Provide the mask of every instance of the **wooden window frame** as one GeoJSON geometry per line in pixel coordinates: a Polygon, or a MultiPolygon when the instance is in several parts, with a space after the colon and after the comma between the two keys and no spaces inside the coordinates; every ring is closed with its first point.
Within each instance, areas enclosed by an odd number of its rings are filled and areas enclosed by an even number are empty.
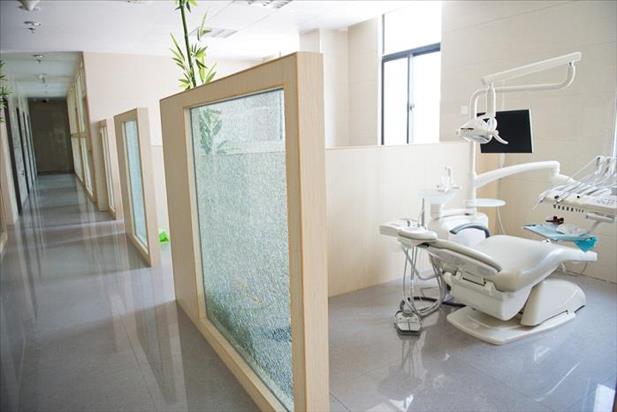
{"type": "Polygon", "coordinates": [[[119,177],[126,234],[128,239],[135,247],[149,266],[157,266],[160,262],[160,247],[158,235],[158,227],[156,203],[151,155],[151,150],[148,113],[146,108],[138,108],[114,116],[116,148],[118,161],[119,177]],[[147,246],[142,243],[135,232],[132,210],[132,198],[129,186],[130,182],[124,132],[124,123],[135,120],[137,127],[141,169],[142,191],[146,229],[147,246]]]}

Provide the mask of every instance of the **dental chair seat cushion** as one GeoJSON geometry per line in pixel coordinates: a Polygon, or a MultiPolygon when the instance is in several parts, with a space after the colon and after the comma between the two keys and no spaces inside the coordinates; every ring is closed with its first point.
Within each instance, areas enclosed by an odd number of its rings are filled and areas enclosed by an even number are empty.
{"type": "Polygon", "coordinates": [[[474,248],[498,262],[502,269],[497,275],[491,278],[498,290],[511,292],[535,285],[553,272],[562,263],[569,261],[593,261],[597,258],[595,252],[584,252],[580,250],[551,243],[510,236],[500,235],[487,238],[477,244],[474,248]]]}

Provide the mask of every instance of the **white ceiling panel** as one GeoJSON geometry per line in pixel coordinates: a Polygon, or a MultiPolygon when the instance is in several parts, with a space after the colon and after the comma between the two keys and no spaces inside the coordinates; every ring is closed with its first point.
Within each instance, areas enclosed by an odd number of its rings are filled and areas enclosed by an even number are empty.
{"type": "MultiPolygon", "coordinates": [[[[28,12],[19,8],[19,2],[15,0],[2,0],[0,4],[0,52],[79,51],[151,54],[167,55],[169,46],[169,32],[181,35],[181,22],[179,13],[174,11],[175,5],[172,0],[156,0],[134,4],[124,0],[77,1],[73,0],[42,0],[39,4],[40,11],[28,12]],[[38,21],[42,24],[32,35],[23,23],[28,20],[38,21]]],[[[265,7],[258,4],[249,5],[246,1],[221,0],[217,1],[201,1],[188,17],[188,26],[192,29],[198,25],[204,12],[208,14],[207,26],[239,31],[226,40],[227,44],[210,41],[213,57],[247,59],[272,55],[272,50],[277,48],[286,49],[291,40],[302,32],[320,28],[341,29],[405,5],[404,1],[332,1],[295,0],[280,9],[265,7]],[[249,43],[245,46],[238,44],[245,41],[249,43]],[[241,36],[244,30],[248,37],[241,36]],[[261,36],[263,40],[254,39],[261,36]]]]}
{"type": "MultiPolygon", "coordinates": [[[[51,56],[52,52],[81,52],[124,53],[152,55],[169,55],[170,32],[180,38],[182,30],[180,14],[175,10],[175,0],[156,0],[131,3],[125,0],[41,0],[38,11],[28,12],[20,8],[18,0],[0,0],[0,52],[3,60],[7,60],[7,70],[20,72],[31,80],[22,79],[29,91],[36,90],[36,81],[31,81],[37,70],[56,74],[59,79],[54,80],[53,87],[49,76],[46,89],[48,93],[61,91],[64,83],[60,79],[75,68],[66,60],[57,72],[52,60],[46,60],[42,65],[33,65],[31,54],[40,52],[51,56]],[[41,26],[33,33],[29,32],[24,22],[29,20],[41,22],[41,26]],[[26,53],[25,59],[20,64],[7,57],[7,53],[26,53]]],[[[351,0],[294,0],[280,9],[254,4],[250,5],[245,0],[217,0],[213,1],[199,1],[199,5],[187,17],[189,29],[196,28],[207,11],[207,26],[238,31],[227,38],[207,38],[209,59],[229,59],[256,60],[288,53],[297,50],[300,33],[316,29],[342,29],[406,5],[407,1],[351,0]]]]}

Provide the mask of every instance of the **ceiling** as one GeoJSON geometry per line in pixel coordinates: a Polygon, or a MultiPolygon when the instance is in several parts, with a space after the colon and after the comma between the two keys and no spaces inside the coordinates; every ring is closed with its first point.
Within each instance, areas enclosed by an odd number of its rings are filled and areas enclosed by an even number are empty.
{"type": "Polygon", "coordinates": [[[45,53],[43,58],[39,64],[33,56],[33,53],[14,53],[2,55],[2,60],[5,64],[5,70],[8,78],[12,81],[18,84],[20,94],[26,97],[61,97],[66,96],[71,80],[77,68],[79,60],[79,53],[75,52],[60,52],[58,53],[45,53]]]}
{"type": "MultiPolygon", "coordinates": [[[[181,18],[173,0],[112,0],[84,1],[42,0],[35,11],[26,11],[17,0],[1,0],[0,5],[0,49],[8,78],[19,83],[20,92],[29,97],[65,97],[70,79],[75,71],[79,52],[124,53],[154,55],[169,55],[170,33],[182,38],[181,18]],[[34,21],[42,23],[33,34],[28,30],[25,21],[34,21]],[[46,56],[40,64],[31,55],[40,53],[46,56]],[[38,77],[43,73],[47,74],[45,84],[38,77]]],[[[198,26],[203,15],[207,12],[206,27],[233,30],[234,34],[226,38],[207,38],[209,58],[228,59],[257,60],[297,50],[299,34],[316,29],[329,29],[344,30],[349,26],[405,6],[405,1],[368,0],[364,1],[310,0],[294,0],[279,9],[261,5],[259,0],[251,4],[245,0],[218,0],[214,1],[201,1],[188,17],[189,30],[198,26]]]]}
{"type": "MultiPolygon", "coordinates": [[[[179,12],[174,11],[175,5],[171,0],[142,0],[74,1],[42,0],[38,6],[41,10],[28,12],[19,7],[20,3],[16,0],[0,1],[0,52],[19,52],[80,51],[168,55],[170,43],[169,33],[181,35],[181,21],[179,12]],[[42,24],[34,33],[30,33],[23,22],[28,20],[38,21],[42,24]]],[[[216,1],[201,1],[188,18],[189,29],[196,27],[205,12],[208,16],[206,22],[208,27],[236,30],[229,38],[208,38],[208,52],[213,58],[258,59],[297,49],[298,34],[318,28],[341,29],[405,5],[404,1],[326,1],[294,0],[279,9],[261,6],[258,1],[252,4],[244,0],[220,0],[216,1]]]]}

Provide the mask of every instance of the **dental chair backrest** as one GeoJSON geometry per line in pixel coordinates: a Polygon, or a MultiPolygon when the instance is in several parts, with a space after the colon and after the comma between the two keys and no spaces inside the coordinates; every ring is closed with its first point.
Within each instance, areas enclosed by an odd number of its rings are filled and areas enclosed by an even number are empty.
{"type": "Polygon", "coordinates": [[[477,277],[488,278],[492,277],[498,274],[502,269],[501,265],[488,255],[472,248],[450,241],[442,239],[438,239],[434,232],[425,230],[423,231],[415,230],[400,230],[398,233],[400,241],[404,244],[410,244],[423,249],[446,265],[445,270],[450,270],[454,272],[461,271],[477,277]]]}

